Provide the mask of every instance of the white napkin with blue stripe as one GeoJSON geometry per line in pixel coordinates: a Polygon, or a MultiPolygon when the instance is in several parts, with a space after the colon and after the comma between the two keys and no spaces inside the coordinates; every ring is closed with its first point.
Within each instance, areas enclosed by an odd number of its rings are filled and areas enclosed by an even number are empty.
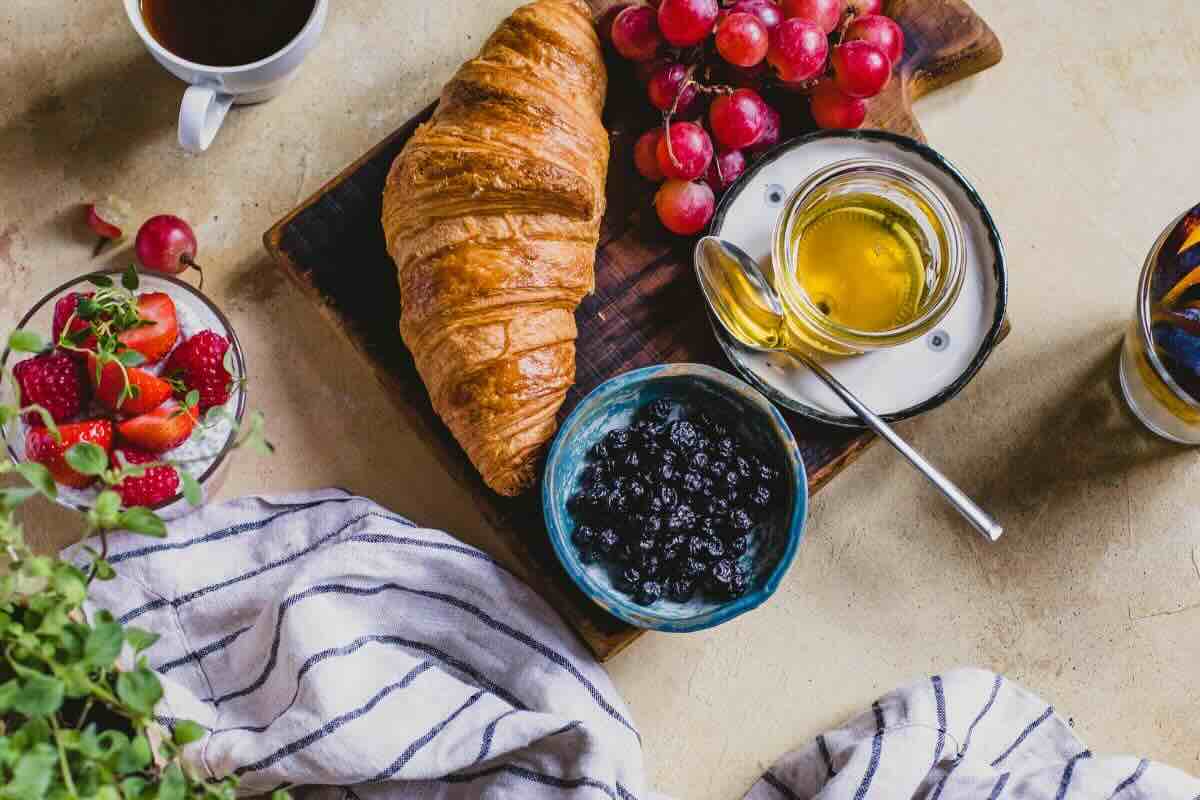
{"type": "MultiPolygon", "coordinates": [[[[106,607],[124,621],[162,634],[147,656],[165,680],[159,720],[193,719],[208,731],[184,753],[201,775],[239,774],[246,794],[302,786],[299,796],[336,800],[496,798],[648,800],[639,735],[605,672],[544,602],[490,557],[440,532],[423,529],[365,499],[337,490],[291,497],[252,497],[204,508],[171,523],[167,540],[117,534],[109,545],[118,578],[94,585],[88,611],[106,607]]],[[[880,698],[864,715],[779,760],[751,789],[746,800],[873,800],[912,798],[931,800],[1065,800],[1069,798],[1200,800],[1200,782],[1166,766],[1132,758],[1093,758],[1055,712],[1031,693],[992,673],[964,669],[927,680],[880,698]]]]}

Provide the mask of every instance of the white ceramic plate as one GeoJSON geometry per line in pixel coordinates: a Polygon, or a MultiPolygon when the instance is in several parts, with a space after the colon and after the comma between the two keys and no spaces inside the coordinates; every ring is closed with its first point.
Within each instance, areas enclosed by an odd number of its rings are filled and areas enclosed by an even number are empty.
{"type": "MultiPolygon", "coordinates": [[[[895,161],[915,171],[940,188],[963,221],[967,272],[959,299],[938,327],[923,337],[897,347],[846,358],[829,357],[822,360],[826,367],[875,411],[890,420],[904,419],[934,408],[957,394],[978,371],[996,344],[1003,324],[1007,297],[1006,265],[998,230],[978,193],[956,168],[934,150],[911,139],[881,131],[823,131],[782,144],[758,160],[723,197],[712,223],[711,233],[734,243],[758,260],[765,273],[770,274],[772,236],[778,216],[792,190],[815,171],[831,163],[860,156],[895,161]]],[[[821,381],[789,358],[748,352],[714,323],[717,337],[739,372],[774,401],[805,416],[835,425],[862,427],[859,421],[821,381]]]]}

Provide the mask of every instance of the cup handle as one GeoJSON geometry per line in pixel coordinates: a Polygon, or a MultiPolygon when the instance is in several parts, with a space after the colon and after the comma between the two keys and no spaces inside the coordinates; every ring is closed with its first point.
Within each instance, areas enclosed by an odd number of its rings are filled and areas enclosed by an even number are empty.
{"type": "Polygon", "coordinates": [[[233,102],[233,96],[219,92],[211,86],[193,86],[188,87],[184,94],[179,115],[179,142],[182,148],[191,153],[199,153],[205,151],[211,144],[233,102]]]}

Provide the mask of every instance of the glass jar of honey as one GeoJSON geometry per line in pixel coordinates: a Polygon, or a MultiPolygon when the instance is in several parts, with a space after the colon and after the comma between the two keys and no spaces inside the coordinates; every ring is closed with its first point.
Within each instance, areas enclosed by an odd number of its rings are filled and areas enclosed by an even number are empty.
{"type": "Polygon", "coordinates": [[[786,304],[789,334],[793,342],[835,355],[852,355],[899,345],[921,336],[936,326],[958,299],[965,273],[965,247],[960,219],[942,192],[921,176],[898,164],[872,159],[854,159],[831,164],[811,176],[793,191],[775,228],[773,248],[774,284],[786,304]]]}

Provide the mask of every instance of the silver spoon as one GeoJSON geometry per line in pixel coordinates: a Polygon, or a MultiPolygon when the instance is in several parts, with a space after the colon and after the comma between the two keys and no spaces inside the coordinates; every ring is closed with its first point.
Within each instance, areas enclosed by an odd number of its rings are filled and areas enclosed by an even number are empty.
{"type": "Polygon", "coordinates": [[[748,350],[784,354],[804,365],[827,385],[870,428],[894,447],[935,486],[948,501],[989,541],[996,542],[1004,532],[1002,526],[935,467],[926,460],[817,361],[801,351],[787,348],[784,304],[753,258],[732,243],[707,235],[696,244],[695,265],[700,285],[711,308],[724,329],[748,350]]]}

